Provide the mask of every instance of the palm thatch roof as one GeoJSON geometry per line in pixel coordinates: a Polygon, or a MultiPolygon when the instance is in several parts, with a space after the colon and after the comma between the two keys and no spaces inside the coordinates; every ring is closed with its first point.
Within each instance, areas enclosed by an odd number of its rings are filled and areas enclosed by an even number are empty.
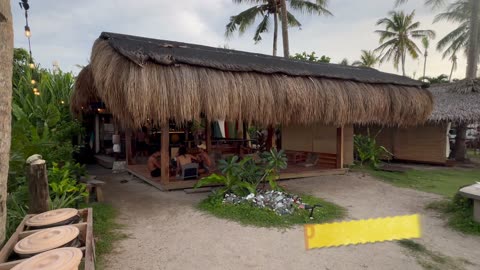
{"type": "MultiPolygon", "coordinates": [[[[425,122],[432,111],[432,99],[430,93],[422,88],[418,81],[372,69],[331,64],[313,63],[238,51],[190,44],[109,33],[102,33],[93,46],[90,67],[91,71],[76,80],[87,80],[91,82],[77,82],[74,98],[84,96],[99,96],[113,115],[129,126],[138,126],[150,119],[158,123],[165,123],[169,120],[181,122],[197,119],[203,114],[209,119],[243,120],[260,124],[307,124],[316,122],[325,124],[340,125],[355,123],[376,123],[390,125],[414,125],[425,122]],[[91,91],[92,81],[96,90],[91,91]]],[[[75,101],[73,106],[78,109],[83,101],[75,101]]]]}
{"type": "Polygon", "coordinates": [[[463,80],[461,81],[443,84],[432,85],[429,89],[434,97],[434,108],[432,114],[429,119],[429,121],[436,122],[442,122],[447,121],[451,122],[468,123],[480,122],[480,80],[463,80]]]}
{"type": "Polygon", "coordinates": [[[100,101],[100,99],[97,95],[97,91],[94,84],[91,66],[88,65],[82,69],[76,78],[74,87],[75,91],[73,91],[70,104],[70,110],[77,114],[81,112],[84,107],[88,107],[89,103],[100,101]]]}

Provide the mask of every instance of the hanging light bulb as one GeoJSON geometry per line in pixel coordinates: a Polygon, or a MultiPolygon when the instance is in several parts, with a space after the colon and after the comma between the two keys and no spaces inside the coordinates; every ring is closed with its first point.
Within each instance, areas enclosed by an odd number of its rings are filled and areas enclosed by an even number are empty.
{"type": "Polygon", "coordinates": [[[31,31],[29,26],[27,24],[25,27],[25,36],[29,38],[30,36],[31,38],[31,31]]]}
{"type": "Polygon", "coordinates": [[[33,69],[35,68],[35,64],[32,62],[30,62],[29,65],[30,68],[33,69]]]}
{"type": "Polygon", "coordinates": [[[31,81],[32,86],[33,85],[37,82],[33,79],[31,81]]]}
{"type": "Polygon", "coordinates": [[[38,90],[38,89],[34,87],[33,90],[34,93],[39,91],[38,90]]]}
{"type": "Polygon", "coordinates": [[[61,104],[64,104],[65,103],[62,99],[61,102],[61,104]]]}

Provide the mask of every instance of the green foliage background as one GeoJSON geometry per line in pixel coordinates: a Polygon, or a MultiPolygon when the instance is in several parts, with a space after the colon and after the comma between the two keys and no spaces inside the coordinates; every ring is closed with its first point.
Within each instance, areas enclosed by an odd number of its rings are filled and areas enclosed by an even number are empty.
{"type": "Polygon", "coordinates": [[[30,69],[29,64],[30,57],[27,51],[23,49],[14,49],[12,113],[12,137],[8,185],[7,212],[7,233],[11,233],[28,211],[28,192],[27,181],[25,177],[25,161],[30,155],[39,154],[46,160],[49,171],[49,179],[51,200],[50,207],[54,208],[75,206],[76,202],[86,195],[85,186],[77,182],[80,175],[84,175],[86,171],[79,165],[74,163],[73,154],[76,150],[72,143],[74,137],[82,133],[81,124],[70,114],[69,105],[74,83],[74,77],[72,73],[66,73],[59,70],[48,70],[36,66],[30,69]],[[34,88],[38,89],[39,95],[34,95],[34,88]]]}

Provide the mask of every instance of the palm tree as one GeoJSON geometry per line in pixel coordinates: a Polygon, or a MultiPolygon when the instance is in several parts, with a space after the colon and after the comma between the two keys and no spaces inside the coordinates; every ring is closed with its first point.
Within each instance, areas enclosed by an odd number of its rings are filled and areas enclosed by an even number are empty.
{"type": "MultiPolygon", "coordinates": [[[[480,40],[479,42],[480,34],[479,32],[480,28],[480,4],[478,0],[459,0],[449,5],[447,12],[437,15],[436,22],[440,19],[444,19],[461,23],[461,25],[450,33],[443,39],[439,42],[440,49],[446,46],[445,44],[450,44],[449,51],[445,51],[444,56],[449,54],[453,55],[453,52],[460,47],[466,48],[467,56],[467,62],[466,79],[472,79],[476,78],[478,66],[480,47],[480,40]],[[442,40],[444,44],[442,47],[442,40]]],[[[446,0],[425,0],[425,4],[434,7],[438,7],[445,4],[446,0]]],[[[396,0],[396,6],[409,1],[407,0],[396,0]]]]}
{"type": "Polygon", "coordinates": [[[406,75],[405,68],[405,62],[408,53],[414,60],[418,58],[420,50],[413,40],[425,37],[434,38],[436,34],[431,30],[417,30],[420,26],[420,22],[414,22],[415,11],[407,15],[402,11],[389,11],[389,17],[378,20],[376,25],[381,25],[385,27],[385,30],[380,30],[374,31],[380,35],[379,41],[381,44],[375,51],[381,53],[380,60],[381,62],[388,61],[392,59],[394,64],[394,67],[398,69],[398,65],[401,64],[403,77],[406,75]]]}
{"type": "MultiPolygon", "coordinates": [[[[435,17],[434,22],[443,21],[453,22],[459,24],[459,26],[449,33],[438,42],[437,47],[438,50],[443,51],[443,58],[456,54],[457,50],[463,49],[467,55],[468,53],[471,33],[470,29],[471,8],[471,4],[470,0],[460,0],[451,4],[447,7],[446,11],[439,14],[435,17]]],[[[479,37],[477,37],[477,41],[480,42],[479,37]]]]}
{"type": "Polygon", "coordinates": [[[452,62],[452,65],[449,77],[449,82],[451,82],[453,73],[457,68],[457,58],[456,54],[454,54],[450,57],[450,61],[452,62]]]}
{"type": "Polygon", "coordinates": [[[6,221],[6,215],[7,181],[8,177],[10,153],[11,135],[11,105],[12,93],[13,59],[14,48],[13,45],[13,22],[10,4],[10,0],[0,0],[0,37],[1,35],[0,44],[0,67],[0,92],[2,93],[0,96],[0,125],[0,136],[1,140],[0,147],[0,206],[2,210],[0,214],[0,242],[5,241],[6,221]]]}
{"type": "MultiPolygon", "coordinates": [[[[479,56],[480,32],[480,5],[478,0],[459,0],[449,5],[445,12],[441,13],[436,16],[435,21],[444,20],[459,23],[459,26],[439,41],[436,49],[444,50],[443,57],[451,54],[452,66],[451,74],[456,67],[456,53],[460,48],[464,49],[467,56],[467,60],[466,79],[472,79],[476,78],[479,56]]],[[[464,123],[457,123],[457,135],[455,139],[455,147],[452,154],[457,161],[464,161],[466,154],[466,137],[467,125],[464,123]]]]}
{"type": "Polygon", "coordinates": [[[443,74],[440,75],[436,77],[434,77],[424,76],[419,78],[418,80],[422,81],[427,82],[430,84],[436,84],[447,83],[449,82],[448,77],[447,75],[443,74]]]}
{"type": "Polygon", "coordinates": [[[350,65],[349,62],[350,61],[346,58],[345,58],[340,62],[338,63],[341,65],[346,65],[346,66],[350,65]]]}
{"type": "MultiPolygon", "coordinates": [[[[281,0],[233,0],[237,4],[248,3],[254,4],[254,6],[234,16],[230,16],[230,21],[226,26],[225,36],[230,37],[237,31],[242,34],[254,23],[257,18],[261,17],[262,19],[257,26],[253,39],[256,44],[262,40],[262,35],[270,30],[272,16],[274,29],[273,38],[273,56],[277,55],[278,22],[281,11],[281,0]]],[[[326,9],[328,0],[317,0],[313,2],[306,0],[288,0],[290,9],[293,10],[308,14],[327,15],[332,15],[332,13],[326,9]]],[[[286,16],[287,27],[301,27],[301,23],[296,19],[294,15],[287,11],[286,16]]]]}
{"type": "Polygon", "coordinates": [[[424,62],[423,77],[427,76],[426,75],[426,68],[428,53],[429,44],[430,44],[428,37],[423,37],[422,39],[422,43],[424,50],[424,62]]]}
{"type": "Polygon", "coordinates": [[[360,60],[353,62],[352,65],[355,66],[367,67],[371,68],[375,66],[380,60],[378,56],[373,52],[372,51],[362,50],[360,60]]]}
{"type": "Polygon", "coordinates": [[[289,47],[288,28],[287,20],[288,14],[286,0],[280,0],[281,11],[282,25],[282,38],[283,44],[284,58],[288,58],[290,54],[289,53],[289,47]]]}

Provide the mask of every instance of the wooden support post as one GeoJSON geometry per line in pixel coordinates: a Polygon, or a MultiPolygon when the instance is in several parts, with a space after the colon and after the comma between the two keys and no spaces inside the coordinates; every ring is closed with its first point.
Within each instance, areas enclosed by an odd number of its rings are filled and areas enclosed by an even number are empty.
{"type": "Polygon", "coordinates": [[[268,151],[272,148],[273,144],[273,140],[274,130],[273,126],[269,126],[267,130],[266,146],[266,150],[268,151]]]}
{"type": "Polygon", "coordinates": [[[45,212],[49,210],[48,202],[49,200],[49,189],[47,173],[46,162],[38,155],[33,155],[27,159],[28,168],[27,169],[27,174],[29,193],[29,214],[36,214],[45,212]]]}
{"type": "Polygon", "coordinates": [[[343,126],[338,128],[337,127],[336,146],[336,168],[341,169],[343,168],[344,158],[344,131],[343,126]]]}
{"type": "Polygon", "coordinates": [[[244,147],[248,147],[248,142],[246,141],[247,139],[248,124],[244,121],[242,121],[242,126],[243,132],[242,136],[244,141],[243,143],[244,147]]]}
{"type": "Polygon", "coordinates": [[[125,134],[125,142],[126,154],[125,152],[126,160],[126,164],[127,166],[131,164],[133,164],[132,159],[132,155],[131,138],[131,131],[130,129],[126,129],[125,134]]]}
{"type": "Polygon", "coordinates": [[[94,153],[96,154],[100,152],[100,120],[98,112],[96,115],[95,113],[94,135],[95,137],[94,153]]]}
{"type": "Polygon", "coordinates": [[[164,184],[168,184],[170,175],[169,174],[169,159],[170,161],[169,152],[169,124],[167,123],[162,125],[161,130],[161,183],[164,184]]]}
{"type": "Polygon", "coordinates": [[[212,146],[212,133],[211,122],[207,120],[206,119],[205,134],[205,138],[206,142],[207,153],[210,153],[212,146]]]}

